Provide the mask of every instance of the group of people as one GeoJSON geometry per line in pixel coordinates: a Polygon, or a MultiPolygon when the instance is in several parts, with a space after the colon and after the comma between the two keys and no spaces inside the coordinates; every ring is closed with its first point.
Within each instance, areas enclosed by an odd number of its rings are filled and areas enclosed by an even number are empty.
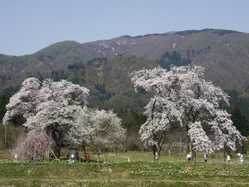
{"type": "MultiPolygon", "coordinates": [[[[186,158],[187,161],[189,162],[193,160],[193,157],[192,152],[188,152],[190,153],[187,153],[186,158]]],[[[238,158],[240,163],[243,163],[244,161],[244,155],[240,153],[237,153],[238,158]]],[[[228,154],[227,156],[226,154],[225,161],[229,163],[231,160],[231,156],[228,154]]],[[[208,160],[208,154],[206,153],[204,153],[203,158],[204,158],[204,162],[207,162],[208,160]]]]}
{"type": "MultiPolygon", "coordinates": [[[[238,158],[240,163],[243,163],[244,161],[244,155],[240,153],[237,153],[238,158]]],[[[231,157],[228,153],[228,155],[226,155],[225,161],[229,163],[231,161],[231,157]]]]}

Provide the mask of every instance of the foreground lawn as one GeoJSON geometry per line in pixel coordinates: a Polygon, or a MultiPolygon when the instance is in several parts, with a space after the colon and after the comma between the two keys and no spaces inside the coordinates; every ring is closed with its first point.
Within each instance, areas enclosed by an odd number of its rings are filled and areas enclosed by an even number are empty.
{"type": "Polygon", "coordinates": [[[100,158],[102,162],[94,163],[78,163],[70,164],[66,161],[38,162],[24,162],[2,161],[0,163],[0,186],[109,186],[107,187],[117,186],[121,187],[124,186],[249,186],[249,164],[242,164],[234,163],[226,164],[222,162],[215,162],[215,159],[211,159],[210,163],[204,163],[199,161],[191,163],[187,163],[182,157],[173,156],[175,157],[163,156],[161,161],[155,162],[151,161],[151,155],[147,153],[130,152],[116,155],[114,154],[108,154],[100,158]]]}

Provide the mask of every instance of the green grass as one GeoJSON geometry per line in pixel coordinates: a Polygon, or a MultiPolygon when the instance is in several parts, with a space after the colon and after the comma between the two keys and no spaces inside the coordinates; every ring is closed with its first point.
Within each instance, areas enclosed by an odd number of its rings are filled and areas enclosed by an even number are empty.
{"type": "Polygon", "coordinates": [[[203,163],[199,157],[197,162],[187,163],[184,159],[184,155],[166,156],[162,156],[161,160],[156,162],[152,161],[151,153],[135,152],[126,152],[128,153],[116,154],[106,154],[100,158],[102,162],[96,163],[83,163],[79,162],[74,164],[70,164],[66,161],[58,161],[26,162],[0,161],[0,186],[107,186],[109,187],[116,186],[120,187],[125,186],[206,186],[249,186],[249,164],[241,164],[235,163],[226,164],[221,161],[217,162],[220,155],[216,158],[212,158],[209,163],[203,163]],[[130,161],[128,163],[128,156],[130,161]]]}

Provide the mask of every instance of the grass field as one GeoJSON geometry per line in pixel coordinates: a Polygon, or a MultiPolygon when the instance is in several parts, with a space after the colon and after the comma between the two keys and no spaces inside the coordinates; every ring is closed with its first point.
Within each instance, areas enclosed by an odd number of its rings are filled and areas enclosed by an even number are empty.
{"type": "Polygon", "coordinates": [[[155,187],[168,186],[205,186],[249,186],[249,165],[246,161],[244,164],[239,164],[234,158],[232,163],[224,163],[222,160],[221,155],[216,155],[209,159],[209,163],[204,163],[200,157],[198,158],[196,162],[187,163],[184,158],[184,155],[176,155],[172,156],[166,155],[162,156],[160,161],[153,162],[151,153],[139,152],[128,152],[116,154],[111,153],[103,155],[99,158],[101,162],[87,163],[78,162],[70,165],[67,161],[58,161],[26,162],[19,162],[4,160],[0,161],[0,186],[59,186],[99,186],[114,187],[133,186],[137,187],[144,186],[151,186],[155,187]]]}

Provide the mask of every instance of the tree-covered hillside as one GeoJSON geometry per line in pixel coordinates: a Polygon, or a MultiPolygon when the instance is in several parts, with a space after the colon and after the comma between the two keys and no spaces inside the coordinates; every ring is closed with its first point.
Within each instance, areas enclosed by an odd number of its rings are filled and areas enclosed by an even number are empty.
{"type": "MultiPolygon", "coordinates": [[[[131,135],[129,141],[134,142],[132,134],[136,133],[139,127],[145,120],[143,113],[143,108],[147,102],[148,96],[135,93],[130,82],[130,73],[136,70],[144,68],[150,68],[161,65],[163,67],[167,68],[172,65],[182,65],[191,64],[204,66],[206,69],[206,79],[213,81],[217,86],[221,86],[230,96],[232,106],[230,112],[235,111],[236,107],[242,113],[234,112],[239,119],[235,122],[239,125],[242,118],[249,118],[249,94],[248,90],[249,86],[248,82],[249,78],[249,34],[232,31],[207,29],[207,30],[177,32],[161,34],[155,34],[131,37],[132,36],[124,36],[117,38],[81,44],[76,42],[70,41],[61,42],[50,46],[30,55],[22,56],[12,56],[0,55],[0,117],[2,117],[5,111],[5,105],[8,101],[9,97],[20,88],[21,82],[26,78],[32,76],[36,77],[40,79],[51,78],[55,80],[65,79],[89,88],[91,93],[89,100],[89,105],[94,108],[113,109],[123,120],[123,124],[131,135]]],[[[135,149],[137,145],[133,145],[135,149]]]]}

